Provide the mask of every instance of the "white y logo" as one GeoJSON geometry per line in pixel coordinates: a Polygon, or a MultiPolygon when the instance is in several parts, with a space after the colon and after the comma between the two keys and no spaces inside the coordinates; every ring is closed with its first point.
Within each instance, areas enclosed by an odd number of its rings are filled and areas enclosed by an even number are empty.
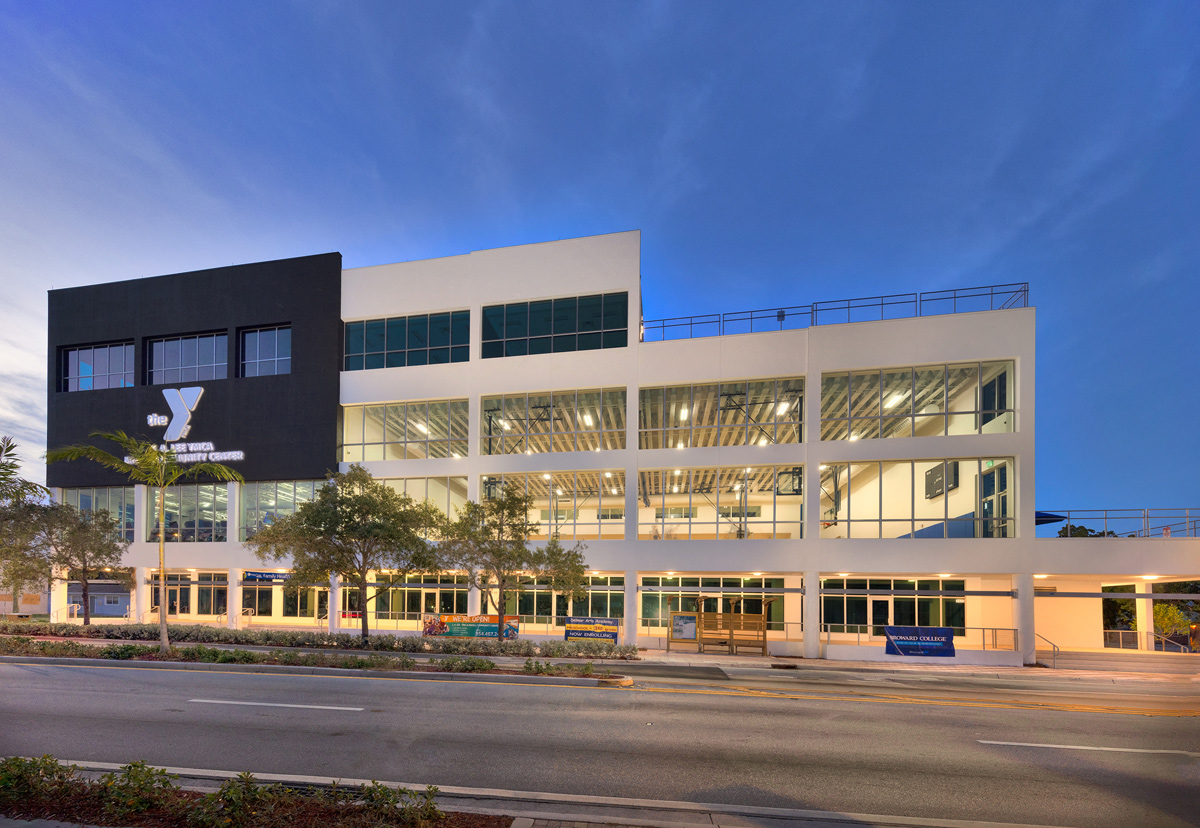
{"type": "Polygon", "coordinates": [[[172,412],[172,416],[164,437],[165,442],[174,442],[187,436],[190,429],[191,415],[203,393],[203,387],[189,387],[177,389],[163,389],[163,395],[172,412]]]}

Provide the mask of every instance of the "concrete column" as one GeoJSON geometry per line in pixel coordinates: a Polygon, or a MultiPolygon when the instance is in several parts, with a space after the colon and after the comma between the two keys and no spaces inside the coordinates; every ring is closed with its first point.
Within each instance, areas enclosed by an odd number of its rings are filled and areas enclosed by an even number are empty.
{"type": "Polygon", "coordinates": [[[638,570],[625,571],[624,602],[624,639],[622,643],[634,646],[638,645],[638,634],[640,607],[638,588],[638,570]]]}
{"type": "MultiPolygon", "coordinates": [[[[134,490],[134,543],[147,540],[149,537],[151,521],[153,517],[154,504],[150,499],[148,494],[149,490],[146,485],[135,485],[134,490]]],[[[150,605],[146,604],[142,609],[143,612],[148,611],[150,605]]]]}
{"type": "Polygon", "coordinates": [[[151,606],[149,581],[152,570],[148,567],[136,567],[134,571],[133,600],[132,604],[133,608],[131,619],[133,623],[142,623],[151,606]]]}
{"type": "Polygon", "coordinates": [[[241,525],[240,503],[242,495],[242,484],[232,481],[227,483],[227,514],[226,518],[227,542],[239,542],[241,537],[240,531],[241,525]]]}
{"type": "MultiPolygon", "coordinates": [[[[799,643],[803,626],[802,605],[802,594],[789,592],[783,597],[784,607],[785,636],[792,645],[799,643]]],[[[790,575],[784,577],[784,588],[802,588],[803,584],[800,576],[790,575]]]]}
{"type": "Polygon", "coordinates": [[[1035,633],[1035,612],[1034,581],[1032,573],[1017,573],[1011,579],[1016,592],[1016,597],[1013,602],[1013,624],[1017,631],[1017,646],[1022,655],[1022,662],[1026,665],[1033,665],[1036,661],[1036,649],[1038,640],[1035,633]]]}
{"type": "MultiPolygon", "coordinates": [[[[1154,632],[1153,601],[1149,598],[1139,598],[1135,600],[1136,626],[1138,633],[1138,649],[1153,649],[1153,637],[1150,633],[1154,632]]],[[[1152,593],[1153,589],[1152,582],[1138,579],[1134,586],[1135,593],[1140,595],[1152,593]]]]}
{"type": "Polygon", "coordinates": [[[474,616],[482,614],[481,609],[481,591],[475,586],[469,586],[468,591],[468,601],[467,614],[474,616]]]}
{"type": "Polygon", "coordinates": [[[814,659],[821,658],[820,644],[821,640],[820,625],[820,573],[815,571],[804,572],[803,581],[804,592],[803,613],[803,637],[804,657],[814,659]]]}
{"type": "Polygon", "coordinates": [[[227,573],[227,626],[231,629],[237,629],[241,619],[242,591],[241,581],[243,574],[243,570],[236,568],[230,568],[227,573]]]}
{"type": "Polygon", "coordinates": [[[340,577],[335,573],[331,573],[329,579],[328,614],[328,631],[332,634],[338,632],[340,626],[341,604],[341,600],[340,577]]]}
{"type": "Polygon", "coordinates": [[[55,623],[70,622],[70,614],[67,610],[68,602],[68,587],[66,578],[67,572],[60,568],[56,568],[50,590],[50,622],[55,623]]]}

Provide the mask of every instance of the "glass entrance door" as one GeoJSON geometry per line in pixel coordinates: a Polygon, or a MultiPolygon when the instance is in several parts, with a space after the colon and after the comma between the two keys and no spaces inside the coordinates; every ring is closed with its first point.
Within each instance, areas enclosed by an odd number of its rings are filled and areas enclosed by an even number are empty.
{"type": "Polygon", "coordinates": [[[890,619],[890,602],[886,599],[873,598],[871,601],[871,615],[872,629],[871,636],[880,638],[885,636],[884,626],[889,625],[890,619]]]}

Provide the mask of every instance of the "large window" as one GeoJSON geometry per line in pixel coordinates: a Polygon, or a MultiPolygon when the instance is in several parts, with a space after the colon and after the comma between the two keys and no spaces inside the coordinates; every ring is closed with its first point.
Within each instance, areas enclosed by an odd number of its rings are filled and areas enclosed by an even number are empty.
{"type": "Polygon", "coordinates": [[[344,358],[344,371],[371,369],[469,361],[469,310],[350,322],[345,323],[344,358]]]}
{"type": "Polygon", "coordinates": [[[552,623],[563,627],[567,616],[622,619],[624,615],[624,576],[591,575],[584,578],[587,594],[583,599],[575,600],[551,590],[548,579],[537,579],[526,576],[520,579],[525,591],[508,595],[506,614],[519,614],[523,623],[552,623]]]}
{"type": "Polygon", "coordinates": [[[756,577],[721,577],[643,576],[640,581],[644,587],[661,587],[661,591],[641,591],[640,619],[643,625],[651,628],[668,626],[671,611],[742,613],[757,615],[766,613],[768,630],[781,631],[785,629],[785,596],[781,594],[774,595],[757,592],[742,594],[738,590],[783,589],[784,578],[756,577]],[[705,590],[714,590],[718,588],[722,591],[705,594],[705,590]]]}
{"type": "Polygon", "coordinates": [[[384,484],[418,502],[429,502],[449,517],[454,519],[457,512],[467,501],[467,477],[422,477],[420,478],[392,478],[381,480],[384,484]]]}
{"type": "Polygon", "coordinates": [[[196,615],[224,615],[227,610],[227,572],[203,572],[197,574],[196,579],[198,583],[196,591],[197,595],[196,615]]]}
{"type": "Polygon", "coordinates": [[[241,510],[240,539],[245,540],[253,536],[257,531],[270,525],[278,518],[294,513],[299,506],[314,499],[316,493],[324,484],[324,480],[302,480],[298,481],[271,481],[243,484],[241,490],[241,510]]]}
{"type": "Polygon", "coordinates": [[[1016,536],[1013,463],[1011,458],[971,458],[948,460],[868,461],[821,465],[821,536],[825,538],[953,538],[1012,537],[1016,536]]]}
{"type": "MultiPolygon", "coordinates": [[[[468,585],[466,575],[442,574],[409,574],[405,576],[381,572],[376,574],[376,597],[372,607],[380,619],[405,620],[421,620],[422,614],[466,614],[468,605],[468,585]]],[[[354,593],[345,590],[344,595],[354,593]]],[[[342,609],[349,609],[348,603],[342,609]]]]}
{"type": "Polygon", "coordinates": [[[68,392],[127,387],[134,386],[134,353],[132,341],[121,343],[62,349],[60,356],[58,390],[68,392]]]}
{"type": "MultiPolygon", "coordinates": [[[[966,635],[966,607],[964,598],[894,595],[821,595],[821,623],[828,626],[828,632],[883,635],[882,626],[943,626],[955,628],[955,635],[966,635]]],[[[961,591],[966,588],[963,580],[863,578],[822,579],[822,589],[930,591],[961,591]]]]}
{"type": "Polygon", "coordinates": [[[357,462],[400,459],[463,457],[467,455],[468,425],[468,400],[457,399],[344,406],[343,411],[341,462],[357,462]]]}
{"type": "Polygon", "coordinates": [[[482,476],[480,492],[481,498],[495,497],[504,487],[515,487],[518,492],[529,495],[534,499],[529,519],[539,524],[530,537],[534,541],[556,536],[563,540],[624,539],[624,520],[605,517],[605,510],[621,509],[623,514],[625,486],[623,469],[606,470],[540,472],[482,476]]]}
{"type": "Polygon", "coordinates": [[[607,389],[575,390],[487,397],[483,397],[480,424],[481,438],[480,453],[484,455],[537,453],[623,449],[626,445],[625,422],[626,389],[607,389]]]}
{"type": "Polygon", "coordinates": [[[822,375],[822,440],[852,440],[877,438],[1007,432],[1015,431],[1015,414],[1012,395],[1013,362],[999,361],[866,370],[822,375]]]}
{"type": "Polygon", "coordinates": [[[647,388],[639,390],[639,449],[728,446],[733,445],[764,445],[801,442],[804,381],[802,377],[784,378],[647,388]]]}
{"type": "Polygon", "coordinates": [[[802,537],[803,507],[802,486],[803,466],[766,466],[748,467],[639,470],[638,491],[639,513],[638,527],[639,539],[761,539],[802,537]]]}
{"type": "MultiPolygon", "coordinates": [[[[166,533],[166,542],[223,542],[227,540],[227,483],[186,485],[166,487],[164,500],[166,533]]],[[[158,489],[151,486],[148,490],[147,513],[147,540],[156,542],[158,538],[158,489]]]]}
{"type": "Polygon", "coordinates": [[[96,488],[64,488],[62,502],[84,511],[107,511],[113,519],[118,522],[120,536],[131,543],[134,539],[134,487],[100,487],[96,488]]]}
{"type": "Polygon", "coordinates": [[[241,376],[246,377],[264,376],[290,373],[291,359],[291,329],[289,325],[242,331],[241,336],[241,376]]]}
{"type": "Polygon", "coordinates": [[[148,340],[146,344],[146,372],[147,382],[152,385],[169,384],[226,378],[228,372],[227,333],[216,333],[204,335],[188,336],[148,340]]]}
{"type": "Polygon", "coordinates": [[[628,343],[628,293],[622,292],[489,306],[483,307],[482,330],[482,358],[492,358],[623,347],[628,343]]]}

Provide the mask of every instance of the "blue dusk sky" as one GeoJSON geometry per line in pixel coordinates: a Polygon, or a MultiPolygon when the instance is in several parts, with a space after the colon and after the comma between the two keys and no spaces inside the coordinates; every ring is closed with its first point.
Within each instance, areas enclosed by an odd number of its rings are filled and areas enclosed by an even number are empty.
{"type": "Polygon", "coordinates": [[[485,2],[53,2],[0,0],[0,431],[15,436],[36,480],[45,443],[46,290],[335,250],[349,267],[458,254],[480,249],[640,228],[645,318],[806,304],[813,301],[1027,281],[1037,310],[1037,506],[1044,509],[1200,506],[1196,330],[1200,295],[1200,5],[1194,2],[485,2]]]}

